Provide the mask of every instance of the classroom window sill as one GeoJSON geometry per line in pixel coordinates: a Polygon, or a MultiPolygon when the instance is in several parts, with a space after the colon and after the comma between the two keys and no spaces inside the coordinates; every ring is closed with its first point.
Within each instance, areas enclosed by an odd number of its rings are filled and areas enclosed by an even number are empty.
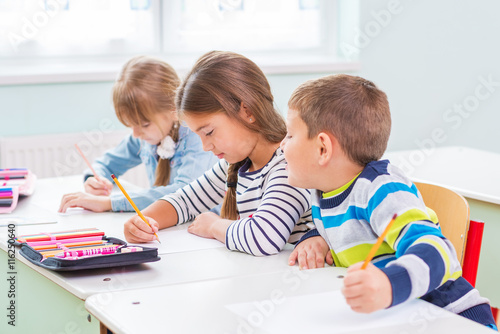
{"type": "MultiPolygon", "coordinates": [[[[89,82],[101,82],[114,81],[122,66],[131,57],[127,56],[114,58],[58,59],[14,60],[3,60],[0,64],[0,86],[64,83],[89,82]]],[[[331,56],[319,55],[303,55],[291,56],[287,54],[268,56],[248,56],[261,67],[265,74],[284,74],[348,72],[360,70],[360,65],[358,61],[335,59],[331,56]]],[[[195,62],[196,58],[183,56],[173,57],[167,57],[158,56],[171,64],[181,76],[185,75],[195,62]]]]}

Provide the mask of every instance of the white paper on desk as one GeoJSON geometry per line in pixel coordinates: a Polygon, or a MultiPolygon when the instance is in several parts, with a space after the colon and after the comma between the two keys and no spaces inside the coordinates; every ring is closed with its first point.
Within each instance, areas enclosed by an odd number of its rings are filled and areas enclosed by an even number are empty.
{"type": "Polygon", "coordinates": [[[17,226],[26,225],[35,225],[50,224],[54,224],[58,222],[54,217],[48,217],[50,216],[44,217],[40,216],[34,217],[24,217],[12,215],[2,215],[0,218],[0,227],[8,226],[9,224],[13,224],[17,226]]]}
{"type": "Polygon", "coordinates": [[[340,291],[330,291],[322,293],[280,298],[274,299],[275,304],[271,299],[251,302],[226,305],[226,308],[245,320],[249,326],[271,333],[308,333],[312,330],[316,333],[343,333],[404,324],[420,326],[422,322],[444,317],[451,316],[451,313],[420,300],[415,300],[387,309],[368,314],[357,313],[351,310],[340,291]]]}
{"type": "Polygon", "coordinates": [[[60,205],[60,200],[55,201],[51,200],[42,200],[38,199],[36,200],[31,203],[49,212],[54,213],[65,216],[68,215],[76,215],[92,213],[92,211],[88,210],[78,207],[72,207],[67,209],[65,213],[62,213],[58,212],[60,205]]]}
{"type": "Polygon", "coordinates": [[[157,233],[161,242],[161,244],[156,241],[145,244],[150,247],[154,247],[158,248],[158,254],[164,254],[182,252],[201,250],[224,247],[224,244],[214,239],[209,239],[197,236],[188,232],[187,228],[189,224],[178,226],[162,230],[157,233]]]}

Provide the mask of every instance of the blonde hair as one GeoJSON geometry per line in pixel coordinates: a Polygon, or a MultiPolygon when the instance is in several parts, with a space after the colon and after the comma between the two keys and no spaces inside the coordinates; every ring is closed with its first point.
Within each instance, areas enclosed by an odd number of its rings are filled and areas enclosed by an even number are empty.
{"type": "MultiPolygon", "coordinates": [[[[143,56],[138,56],[129,60],[123,67],[113,87],[113,103],[117,117],[125,126],[138,125],[150,122],[158,126],[157,119],[159,113],[171,112],[175,110],[175,92],[181,81],[173,68],[165,62],[151,57],[143,56]]],[[[160,159],[156,171],[155,186],[163,186],[169,184],[170,174],[170,163],[169,159],[160,159]]],[[[178,140],[178,126],[173,126],[169,134],[163,134],[164,137],[170,135],[176,143],[178,140]]]]}
{"type": "Polygon", "coordinates": [[[328,132],[334,135],[339,142],[342,149],[351,160],[359,165],[364,166],[371,161],[379,160],[385,151],[390,134],[391,120],[389,105],[386,94],[376,87],[374,83],[360,77],[341,74],[329,76],[305,82],[294,91],[288,103],[289,108],[297,111],[301,118],[308,127],[308,137],[312,138],[321,132],[328,132]]]}
{"type": "MultiPolygon", "coordinates": [[[[212,51],[202,56],[196,63],[178,90],[176,98],[176,107],[181,118],[183,114],[201,114],[223,112],[229,117],[236,120],[248,129],[263,136],[269,143],[279,143],[286,134],[286,126],[282,117],[273,106],[274,101],[270,86],[265,76],[258,66],[246,57],[232,52],[212,51]],[[256,122],[248,123],[238,116],[243,102],[256,122]]],[[[226,193],[221,211],[221,217],[231,219],[238,219],[238,213],[236,202],[236,194],[237,174],[239,169],[247,159],[235,164],[231,164],[228,171],[227,180],[228,189],[226,193]]]]}

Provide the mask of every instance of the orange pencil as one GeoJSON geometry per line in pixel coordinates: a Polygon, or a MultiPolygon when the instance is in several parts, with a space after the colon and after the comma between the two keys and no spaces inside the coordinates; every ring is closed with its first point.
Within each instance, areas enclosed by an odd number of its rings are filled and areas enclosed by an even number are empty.
{"type": "MultiPolygon", "coordinates": [[[[120,189],[130,203],[136,212],[140,217],[147,225],[151,227],[151,226],[147,220],[129,196],[128,194],[117,179],[113,173],[111,176],[112,177],[114,181],[120,189]]],[[[154,233],[158,242],[161,243],[157,234],[155,233],[154,233]]]]}
{"type": "Polygon", "coordinates": [[[361,268],[362,270],[366,269],[366,268],[368,264],[372,259],[380,246],[381,245],[395,220],[398,214],[394,214],[391,220],[383,232],[379,237],[376,242],[371,249],[361,268]]]}
{"type": "Polygon", "coordinates": [[[74,144],[79,153],[82,157],[92,172],[95,178],[100,182],[102,181],[95,171],[92,166],[83,153],[80,149],[78,145],[76,143],[74,144]]]}

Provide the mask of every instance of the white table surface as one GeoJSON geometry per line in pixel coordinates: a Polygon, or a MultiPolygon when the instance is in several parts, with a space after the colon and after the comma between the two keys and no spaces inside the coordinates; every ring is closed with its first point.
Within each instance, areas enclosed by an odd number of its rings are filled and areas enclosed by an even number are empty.
{"type": "Polygon", "coordinates": [[[466,197],[496,204],[500,204],[500,177],[498,174],[498,169],[500,165],[500,154],[464,147],[449,146],[423,150],[412,150],[387,152],[383,158],[389,159],[392,163],[401,168],[414,181],[437,184],[454,190],[466,197]]]}
{"type": "MultiPolygon", "coordinates": [[[[276,255],[267,257],[257,257],[237,252],[232,252],[223,247],[210,249],[163,254],[159,253],[161,261],[122,267],[66,272],[59,272],[48,270],[33,264],[17,253],[16,260],[22,262],[82,300],[95,293],[104,293],[129,289],[135,289],[237,276],[244,275],[251,275],[288,270],[288,257],[291,251],[290,247],[276,255]]],[[[35,194],[26,198],[22,198],[13,214],[17,216],[31,216],[39,214],[52,215],[57,220],[57,224],[29,225],[16,227],[16,235],[67,230],[71,229],[95,227],[106,232],[106,235],[115,237],[125,240],[123,233],[123,223],[135,213],[89,213],[66,215],[58,215],[54,212],[46,212],[37,203],[47,203],[51,208],[57,206],[63,194],[83,189],[80,175],[56,179],[38,179],[35,194]]],[[[185,231],[186,225],[164,229],[158,233],[161,240],[168,240],[167,235],[174,231],[185,231]]],[[[0,249],[7,250],[7,227],[0,227],[0,249]]]]}
{"type": "Polygon", "coordinates": [[[301,271],[291,267],[288,271],[262,274],[254,276],[243,276],[172,286],[164,286],[152,289],[142,289],[92,295],[85,302],[86,309],[116,334],[127,333],[269,333],[265,322],[273,322],[275,327],[283,323],[291,324],[285,333],[290,334],[319,333],[321,328],[330,328],[329,333],[409,333],[492,333],[490,329],[420,300],[415,300],[408,317],[402,320],[388,317],[381,327],[346,331],[346,327],[356,328],[355,324],[338,323],[339,317],[329,319],[329,301],[321,297],[327,294],[341,289],[345,268],[327,268],[301,271]],[[250,310],[245,316],[234,313],[234,304],[244,303],[250,310]],[[290,310],[290,303],[294,298],[305,296],[309,302],[290,310]],[[285,307],[288,312],[282,312],[285,307]]]}

